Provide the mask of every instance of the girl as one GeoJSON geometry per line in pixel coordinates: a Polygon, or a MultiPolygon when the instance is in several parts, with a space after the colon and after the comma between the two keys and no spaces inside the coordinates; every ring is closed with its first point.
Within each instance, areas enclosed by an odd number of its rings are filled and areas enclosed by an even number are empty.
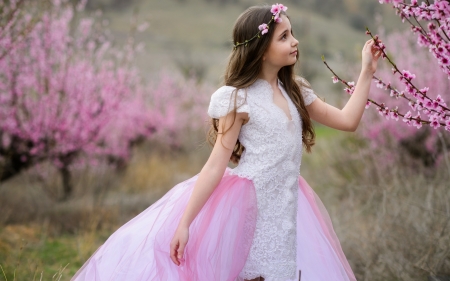
{"type": "Polygon", "coordinates": [[[374,47],[373,40],[366,41],[362,51],[362,69],[354,92],[343,109],[338,109],[318,99],[305,79],[295,76],[294,66],[298,58],[298,42],[293,34],[286,7],[281,4],[248,8],[236,21],[233,32],[234,46],[225,75],[225,85],[212,94],[208,112],[212,120],[213,151],[200,173],[174,187],[159,200],[114,233],[93,255],[71,280],[168,280],[172,281],[185,280],[206,281],[261,280],[270,281],[301,280],[305,281],[356,280],[333,229],[331,221],[319,198],[299,174],[302,146],[310,152],[315,137],[311,119],[338,130],[355,131],[361,118],[368,96],[371,79],[376,70],[380,54],[374,47]],[[227,167],[229,160],[239,164],[233,169],[227,167]]]}

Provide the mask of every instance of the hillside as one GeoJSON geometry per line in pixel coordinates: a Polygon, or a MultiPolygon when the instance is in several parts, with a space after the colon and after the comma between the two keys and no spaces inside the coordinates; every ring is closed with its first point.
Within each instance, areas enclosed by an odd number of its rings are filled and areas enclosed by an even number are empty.
{"type": "MultiPolygon", "coordinates": [[[[161,69],[186,72],[192,71],[215,85],[219,85],[232,44],[231,39],[231,32],[234,21],[250,5],[266,3],[262,1],[224,0],[219,1],[209,0],[135,0],[131,1],[109,0],[91,0],[88,6],[89,10],[102,9],[112,31],[119,44],[125,40],[130,28],[130,19],[135,12],[141,20],[149,22],[149,28],[137,36],[138,41],[145,43],[145,51],[139,57],[137,62],[140,68],[150,76],[161,69]]],[[[288,12],[291,18],[295,36],[300,40],[300,62],[301,74],[308,78],[317,92],[329,99],[335,96],[336,85],[331,84],[330,74],[321,61],[321,54],[337,69],[352,69],[348,66],[359,62],[360,51],[367,37],[364,33],[364,25],[368,25],[372,30],[376,30],[378,25],[374,19],[378,13],[384,19],[383,24],[388,30],[405,27],[388,5],[381,5],[375,0],[356,1],[352,0],[301,1],[295,0],[284,3],[289,7],[288,12]]],[[[350,80],[358,78],[353,76],[346,77],[350,80]]]]}

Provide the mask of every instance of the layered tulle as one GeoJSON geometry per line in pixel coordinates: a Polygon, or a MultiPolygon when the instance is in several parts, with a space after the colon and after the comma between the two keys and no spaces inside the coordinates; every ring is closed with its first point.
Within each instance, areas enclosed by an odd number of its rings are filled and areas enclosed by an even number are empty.
{"type": "MultiPolygon", "coordinates": [[[[255,188],[252,181],[231,174],[228,167],[223,177],[211,196],[191,225],[189,231],[189,240],[185,250],[185,261],[178,267],[170,260],[170,243],[194,187],[198,175],[178,184],[151,206],[119,229],[97,250],[71,280],[78,281],[85,280],[94,281],[117,280],[148,281],[243,281],[239,274],[244,266],[251,246],[257,218],[257,206],[255,188]]],[[[297,281],[352,281],[356,280],[344,254],[333,228],[331,220],[324,206],[318,196],[303,178],[299,175],[299,188],[297,222],[297,281]]]]}
{"type": "Polygon", "coordinates": [[[297,264],[300,277],[298,280],[307,281],[352,281],[356,280],[352,270],[343,252],[339,241],[333,228],[331,219],[325,207],[317,195],[304,179],[300,175],[299,180],[299,190],[297,220],[297,264]]]}
{"type": "Polygon", "coordinates": [[[189,231],[189,240],[185,249],[184,262],[179,266],[175,265],[170,258],[170,243],[193,190],[198,175],[176,185],[159,200],[119,229],[97,250],[72,279],[78,281],[84,280],[91,281],[119,280],[142,281],[182,281],[205,280],[232,281],[236,279],[244,265],[250,249],[256,222],[257,211],[255,190],[253,184],[250,180],[229,174],[228,168],[222,179],[191,225],[189,231]]]}

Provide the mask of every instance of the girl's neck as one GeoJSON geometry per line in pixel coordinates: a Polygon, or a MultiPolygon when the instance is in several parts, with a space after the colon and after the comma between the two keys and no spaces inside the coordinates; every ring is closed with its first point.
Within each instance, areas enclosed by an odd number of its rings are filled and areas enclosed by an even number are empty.
{"type": "Polygon", "coordinates": [[[278,85],[278,73],[279,69],[272,69],[274,68],[268,69],[266,66],[266,69],[263,65],[263,68],[258,76],[258,78],[265,80],[271,85],[274,87],[277,87],[278,85]]]}

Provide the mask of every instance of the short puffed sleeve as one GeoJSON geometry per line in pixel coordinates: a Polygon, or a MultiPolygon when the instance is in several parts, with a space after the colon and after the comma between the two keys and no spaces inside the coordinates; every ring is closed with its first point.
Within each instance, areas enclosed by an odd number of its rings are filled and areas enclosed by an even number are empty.
{"type": "Polygon", "coordinates": [[[310,105],[317,97],[317,96],[312,89],[309,83],[305,78],[298,76],[297,79],[301,81],[305,84],[309,86],[310,87],[304,86],[302,88],[302,90],[301,90],[305,105],[306,106],[310,105]]]}
{"type": "Polygon", "coordinates": [[[231,86],[222,86],[216,91],[212,94],[208,110],[208,115],[212,118],[219,118],[225,116],[233,110],[235,106],[235,99],[236,103],[237,112],[245,112],[249,113],[249,107],[247,103],[245,90],[241,89],[236,92],[236,88],[231,86]]]}

